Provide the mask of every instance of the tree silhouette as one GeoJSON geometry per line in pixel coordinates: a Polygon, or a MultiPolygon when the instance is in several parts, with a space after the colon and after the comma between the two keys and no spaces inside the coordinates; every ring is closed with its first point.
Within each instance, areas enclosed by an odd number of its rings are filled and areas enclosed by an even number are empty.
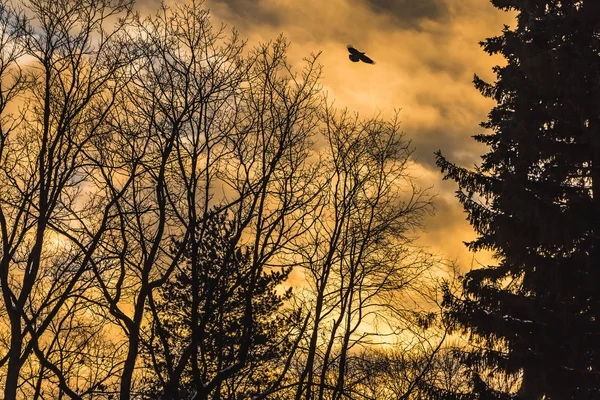
{"type": "MultiPolygon", "coordinates": [[[[321,86],[321,67],[314,53],[295,69],[287,58],[288,42],[282,37],[249,49],[235,30],[214,24],[202,0],[161,7],[155,14],[142,19],[131,0],[0,0],[0,388],[5,399],[71,399],[194,398],[198,400],[245,398],[341,398],[366,388],[360,383],[368,374],[355,350],[384,340],[382,335],[411,332],[417,303],[405,295],[420,292],[434,262],[429,254],[414,248],[415,231],[432,208],[428,192],[417,187],[410,176],[411,148],[399,129],[399,119],[365,118],[329,107],[321,86]],[[280,290],[293,269],[306,272],[300,297],[280,290]]],[[[430,368],[431,356],[409,383],[410,392],[430,368]]],[[[432,353],[440,342],[426,338],[420,342],[432,353]]]]}
{"type": "MultiPolygon", "coordinates": [[[[234,364],[244,343],[244,329],[245,297],[251,296],[255,323],[252,328],[249,356],[245,366],[233,375],[214,386],[211,399],[237,399],[247,398],[258,393],[273,382],[278,361],[288,353],[291,344],[289,332],[297,322],[298,313],[283,313],[282,306],[291,297],[291,289],[279,294],[276,288],[288,278],[290,268],[263,272],[253,292],[248,294],[248,277],[252,270],[250,249],[246,247],[231,248],[231,242],[235,235],[235,225],[223,214],[208,214],[204,226],[204,233],[195,258],[200,302],[197,312],[202,330],[198,357],[203,381],[209,381],[219,371],[225,367],[234,364]]],[[[185,365],[177,388],[170,387],[168,368],[180,359],[191,341],[192,330],[192,283],[191,248],[188,248],[174,276],[161,287],[150,306],[162,324],[152,323],[147,336],[144,361],[153,372],[147,380],[148,396],[154,398],[191,398],[196,393],[190,361],[185,365]]]]}
{"type": "Polygon", "coordinates": [[[508,64],[494,68],[498,78],[492,85],[475,76],[474,83],[483,95],[497,102],[483,126],[493,132],[474,136],[477,141],[491,147],[480,166],[471,171],[450,163],[438,152],[438,167],[459,184],[458,197],[479,237],[467,245],[472,250],[488,249],[495,253],[499,264],[469,271],[464,278],[462,298],[447,294],[445,299],[449,318],[472,338],[473,348],[463,354],[462,359],[473,372],[473,393],[479,398],[508,398],[508,393],[492,384],[493,377],[502,374],[522,377],[516,396],[523,399],[569,399],[598,398],[600,385],[598,340],[600,332],[598,322],[600,307],[597,285],[600,274],[600,138],[598,134],[600,110],[600,63],[599,54],[600,4],[596,1],[563,1],[493,0],[497,9],[517,11],[516,29],[505,28],[502,34],[481,43],[486,53],[503,55],[508,64]]]}

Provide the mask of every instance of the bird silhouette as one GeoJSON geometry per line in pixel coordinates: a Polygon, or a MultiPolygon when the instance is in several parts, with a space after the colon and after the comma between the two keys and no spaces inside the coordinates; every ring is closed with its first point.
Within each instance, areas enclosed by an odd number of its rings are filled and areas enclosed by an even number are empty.
{"type": "Polygon", "coordinates": [[[352,45],[348,45],[347,47],[350,54],[349,53],[349,58],[352,62],[356,62],[361,61],[368,64],[376,64],[373,60],[366,56],[364,52],[361,52],[353,47],[352,45]]]}

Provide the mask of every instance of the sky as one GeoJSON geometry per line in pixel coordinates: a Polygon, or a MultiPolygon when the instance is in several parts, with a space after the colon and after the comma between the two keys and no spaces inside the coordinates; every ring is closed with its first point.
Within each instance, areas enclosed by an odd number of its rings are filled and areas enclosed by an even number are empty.
{"type": "MultiPolygon", "coordinates": [[[[488,56],[477,43],[500,33],[504,24],[513,25],[514,15],[495,9],[488,0],[205,0],[205,6],[210,9],[213,19],[235,27],[250,45],[271,40],[282,34],[290,41],[289,59],[293,65],[302,66],[302,58],[321,51],[319,60],[324,69],[322,84],[329,98],[335,100],[335,106],[358,112],[364,119],[379,113],[389,117],[399,109],[403,131],[415,148],[412,174],[421,186],[432,188],[435,198],[436,215],[427,218],[420,242],[432,252],[448,260],[456,262],[460,270],[465,271],[473,265],[489,262],[489,254],[470,254],[462,243],[476,237],[455,197],[456,183],[444,180],[435,164],[434,151],[440,150],[451,161],[471,169],[487,149],[474,141],[470,136],[483,132],[478,123],[483,122],[494,103],[482,97],[472,84],[474,72],[486,80],[493,81],[492,66],[503,63],[502,58],[488,56]],[[350,62],[346,47],[350,43],[376,61],[375,65],[350,62]]],[[[138,5],[149,11],[158,6],[159,0],[139,0],[138,5]]]]}

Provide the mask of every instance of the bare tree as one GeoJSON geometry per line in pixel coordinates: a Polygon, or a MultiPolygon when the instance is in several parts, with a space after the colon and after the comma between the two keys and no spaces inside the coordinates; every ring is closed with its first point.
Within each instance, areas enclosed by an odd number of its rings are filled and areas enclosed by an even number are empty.
{"type": "Polygon", "coordinates": [[[21,368],[33,353],[39,362],[58,379],[61,390],[73,398],[79,398],[70,388],[65,374],[46,357],[44,338],[53,322],[70,299],[84,291],[89,280],[84,277],[89,265],[89,257],[95,246],[89,246],[87,254],[67,251],[69,246],[61,241],[71,235],[72,221],[91,213],[93,209],[78,201],[86,174],[85,150],[96,136],[121,86],[116,81],[126,55],[112,45],[113,38],[121,33],[131,9],[129,0],[106,1],[32,0],[24,3],[25,11],[12,17],[9,7],[4,1],[1,6],[3,39],[2,54],[2,108],[18,94],[22,101],[18,117],[3,116],[1,150],[0,224],[2,239],[0,271],[4,307],[10,321],[10,343],[1,363],[7,362],[4,398],[16,398],[21,368]],[[114,28],[106,28],[113,19],[114,28]],[[27,67],[20,66],[26,59],[27,67]]]}
{"type": "MultiPolygon", "coordinates": [[[[27,83],[23,71],[18,62],[25,52],[20,40],[24,30],[24,17],[7,2],[3,0],[0,4],[0,121],[0,161],[2,166],[9,165],[15,163],[11,150],[11,140],[22,121],[9,112],[9,105],[23,92],[27,89],[27,83]]],[[[8,321],[8,333],[3,339],[3,353],[0,359],[0,367],[4,366],[8,360],[10,367],[6,373],[5,387],[10,380],[9,394],[16,396],[16,379],[18,378],[21,343],[21,317],[13,305],[15,298],[5,289],[9,288],[12,278],[9,272],[10,262],[10,252],[17,249],[11,242],[11,231],[17,228],[11,219],[18,220],[20,211],[18,207],[24,203],[23,199],[15,198],[13,204],[0,203],[0,224],[2,241],[0,267],[0,282],[3,300],[1,309],[2,321],[8,321]]],[[[1,197],[7,200],[11,198],[6,196],[9,192],[5,187],[6,171],[3,167],[1,172],[3,176],[0,191],[1,197]]]]}
{"type": "Polygon", "coordinates": [[[256,49],[246,58],[242,57],[243,44],[235,32],[226,36],[225,28],[215,29],[200,1],[170,9],[163,7],[157,15],[137,22],[129,40],[129,51],[136,56],[130,67],[129,83],[118,104],[107,119],[105,140],[95,148],[95,192],[113,201],[118,212],[94,257],[93,269],[107,309],[123,328],[128,351],[120,378],[120,397],[125,400],[132,396],[144,325],[152,320],[154,340],[160,342],[166,364],[164,398],[176,398],[182,372],[190,365],[197,398],[206,398],[220,383],[240,370],[247,361],[254,322],[252,301],[260,277],[290,240],[298,234],[314,193],[304,189],[312,184],[311,171],[303,166],[310,152],[310,140],[315,124],[318,70],[313,59],[301,75],[292,74],[285,60],[286,45],[282,39],[256,49]],[[243,340],[235,362],[207,375],[199,363],[206,351],[206,324],[217,305],[215,294],[209,290],[200,298],[203,272],[198,263],[208,210],[213,205],[216,213],[233,214],[234,232],[224,263],[233,256],[237,247],[242,244],[251,251],[251,267],[244,278],[243,340]],[[170,351],[168,338],[154,304],[155,291],[166,282],[181,262],[184,251],[189,254],[191,269],[191,336],[182,353],[176,355],[170,351]]]}
{"type": "Polygon", "coordinates": [[[220,141],[210,136],[213,132],[205,123],[207,115],[224,106],[243,73],[236,62],[241,47],[235,37],[222,48],[218,48],[220,37],[211,32],[206,13],[195,4],[184,6],[171,13],[165,6],[155,17],[137,21],[125,47],[136,56],[130,66],[127,90],[122,93],[117,107],[107,120],[106,143],[99,143],[95,151],[95,164],[97,168],[97,192],[113,200],[118,210],[118,215],[103,241],[94,264],[94,272],[107,309],[123,328],[127,352],[120,378],[119,398],[127,399],[131,397],[145,316],[146,305],[152,301],[153,291],[168,279],[188,244],[196,242],[198,221],[206,211],[209,195],[202,190],[210,186],[210,176],[203,173],[213,163],[211,150],[220,141]],[[179,249],[171,253],[173,244],[179,249]]]}
{"type": "MultiPolygon", "coordinates": [[[[252,381],[257,358],[256,341],[266,323],[265,311],[279,308],[283,300],[272,293],[291,269],[305,271],[305,286],[296,294],[298,324],[276,335],[286,353],[280,367],[269,370],[269,387],[252,388],[255,397],[338,398],[364,392],[369,377],[358,367],[366,347],[404,331],[409,318],[420,317],[418,295],[432,258],[412,247],[412,238],[432,204],[427,191],[416,187],[407,172],[412,149],[400,131],[398,117],[365,119],[327,106],[319,82],[321,70],[315,54],[304,60],[301,70],[294,70],[286,58],[288,44],[282,37],[248,50],[236,31],[213,25],[201,0],[160,10],[146,19],[133,13],[131,0],[27,0],[20,11],[0,0],[0,263],[1,306],[0,358],[5,398],[139,398],[145,396],[144,376],[160,381],[161,398],[219,398],[251,392],[232,388],[232,382],[252,381]],[[180,325],[189,330],[175,340],[162,297],[166,289],[184,275],[190,310],[180,325]],[[213,326],[229,312],[236,315],[235,343],[224,357],[215,357],[213,326]],[[227,232],[214,233],[213,221],[223,221],[227,232]],[[261,309],[260,300],[273,299],[273,306],[261,309]],[[279,273],[267,290],[266,276],[279,273]]],[[[430,362],[408,384],[407,394],[425,374],[430,362]]]]}
{"type": "Polygon", "coordinates": [[[407,292],[425,269],[431,266],[428,259],[410,248],[411,232],[420,225],[422,217],[431,210],[431,203],[426,191],[420,190],[411,183],[407,170],[410,160],[410,144],[403,139],[397,119],[387,121],[378,118],[362,121],[344,111],[339,113],[327,107],[323,117],[323,132],[327,143],[324,175],[327,185],[322,192],[324,199],[312,227],[298,243],[297,252],[301,256],[309,288],[307,298],[312,308],[305,353],[301,355],[300,369],[295,395],[295,399],[330,398],[337,399],[344,395],[346,371],[351,354],[363,343],[384,332],[373,328],[385,323],[385,316],[391,317],[393,299],[407,292]]]}

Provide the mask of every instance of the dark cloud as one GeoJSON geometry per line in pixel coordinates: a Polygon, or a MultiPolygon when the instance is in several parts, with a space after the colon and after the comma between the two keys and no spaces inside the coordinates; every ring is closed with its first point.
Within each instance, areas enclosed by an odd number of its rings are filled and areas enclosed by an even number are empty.
{"type": "MultiPolygon", "coordinates": [[[[439,233],[441,237],[450,231],[457,230],[457,228],[465,224],[462,223],[467,219],[463,209],[454,196],[436,196],[433,201],[435,208],[435,214],[426,216],[427,221],[426,228],[427,232],[435,232],[439,233]]],[[[453,189],[456,190],[456,185],[453,185],[453,189]]]]}
{"type": "MultiPolygon", "coordinates": [[[[486,151],[486,147],[466,135],[465,132],[452,132],[441,127],[421,129],[414,127],[406,130],[413,146],[415,147],[414,157],[419,163],[432,170],[439,170],[435,163],[435,157],[434,152],[441,150],[443,155],[452,162],[467,168],[472,168],[475,164],[479,164],[481,161],[480,155],[486,151]]],[[[482,133],[482,129],[473,129],[471,133],[475,134],[482,133]]]]}
{"type": "Polygon", "coordinates": [[[210,9],[213,6],[226,8],[228,13],[236,18],[236,22],[240,22],[251,25],[258,23],[264,25],[279,26],[284,23],[283,17],[278,11],[267,6],[264,1],[256,0],[211,0],[207,3],[210,9]]]}
{"type": "Polygon", "coordinates": [[[420,23],[425,19],[438,20],[443,19],[448,16],[448,8],[442,0],[363,0],[370,9],[379,14],[387,16],[393,20],[394,25],[401,28],[418,28],[420,23]]]}
{"type": "Polygon", "coordinates": [[[151,15],[155,15],[160,8],[162,1],[160,0],[137,0],[135,3],[135,7],[137,11],[141,12],[143,16],[151,15]]]}

